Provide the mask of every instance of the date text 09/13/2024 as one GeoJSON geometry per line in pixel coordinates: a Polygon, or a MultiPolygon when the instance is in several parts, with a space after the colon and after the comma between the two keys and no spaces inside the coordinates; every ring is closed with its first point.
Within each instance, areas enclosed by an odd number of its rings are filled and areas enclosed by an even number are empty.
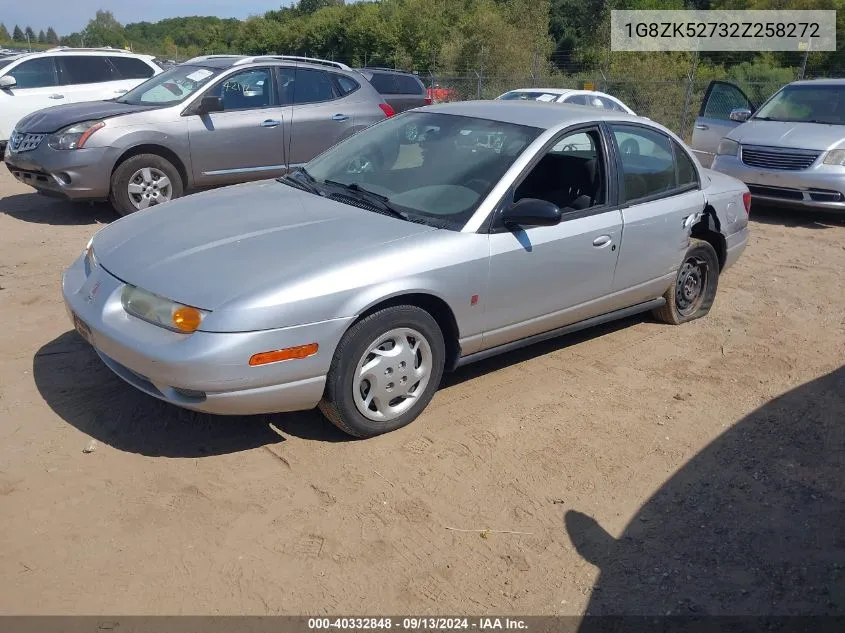
{"type": "Polygon", "coordinates": [[[364,617],[308,618],[308,630],[350,629],[355,630],[367,630],[392,629],[414,631],[449,630],[477,630],[482,631],[505,630],[527,630],[527,625],[525,621],[517,618],[481,617],[405,617],[401,618],[379,617],[368,618],[364,617]]]}

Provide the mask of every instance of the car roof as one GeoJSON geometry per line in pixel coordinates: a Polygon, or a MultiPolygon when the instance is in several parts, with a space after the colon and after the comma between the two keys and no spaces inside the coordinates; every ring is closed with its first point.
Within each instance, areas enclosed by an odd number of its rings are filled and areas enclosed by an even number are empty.
{"type": "Polygon", "coordinates": [[[484,100],[486,101],[467,101],[439,104],[425,107],[423,111],[486,119],[496,121],[545,129],[549,129],[571,124],[596,122],[602,120],[625,121],[640,123],[646,122],[653,127],[665,129],[659,125],[635,115],[631,115],[624,112],[598,109],[586,106],[532,101],[484,100]]]}
{"type": "Polygon", "coordinates": [[[819,79],[799,80],[791,83],[790,85],[824,85],[841,86],[845,86],[845,79],[841,78],[821,78],[819,79]]]}
{"type": "Polygon", "coordinates": [[[534,88],[522,88],[510,90],[503,94],[516,93],[541,93],[562,95],[578,91],[577,89],[561,88],[547,88],[538,87],[534,88]]]}
{"type": "Polygon", "coordinates": [[[344,64],[322,59],[297,56],[277,55],[260,55],[256,56],[236,55],[203,55],[186,60],[183,64],[209,67],[210,68],[227,69],[237,66],[246,66],[252,64],[295,65],[310,68],[329,68],[342,71],[351,71],[352,69],[344,64]]]}

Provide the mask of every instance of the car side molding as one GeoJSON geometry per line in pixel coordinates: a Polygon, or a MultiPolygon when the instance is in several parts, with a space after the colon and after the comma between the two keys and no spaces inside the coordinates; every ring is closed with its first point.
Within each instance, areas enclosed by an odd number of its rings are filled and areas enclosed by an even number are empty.
{"type": "Polygon", "coordinates": [[[554,338],[579,331],[662,307],[666,302],[665,298],[661,297],[646,302],[593,317],[565,326],[531,336],[461,357],[454,366],[454,369],[482,360],[554,338]]]}

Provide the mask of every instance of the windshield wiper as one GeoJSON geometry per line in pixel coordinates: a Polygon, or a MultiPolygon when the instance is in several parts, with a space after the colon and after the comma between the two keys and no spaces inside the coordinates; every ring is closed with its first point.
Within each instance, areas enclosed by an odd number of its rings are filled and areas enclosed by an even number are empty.
{"type": "Polygon", "coordinates": [[[379,210],[404,220],[409,220],[407,214],[399,210],[390,202],[388,197],[369,190],[362,187],[357,183],[353,182],[348,184],[326,179],[323,183],[343,189],[347,192],[355,194],[357,198],[362,200],[379,208],[379,210]]]}
{"type": "Polygon", "coordinates": [[[313,183],[316,182],[304,168],[300,168],[294,172],[286,174],[276,179],[279,182],[316,195],[323,195],[322,191],[313,183]],[[293,176],[292,173],[303,174],[307,180],[302,180],[293,176]]]}

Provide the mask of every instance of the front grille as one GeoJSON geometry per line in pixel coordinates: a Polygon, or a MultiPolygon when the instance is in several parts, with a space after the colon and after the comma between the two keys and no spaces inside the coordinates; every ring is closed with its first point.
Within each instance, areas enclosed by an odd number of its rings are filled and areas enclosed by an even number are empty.
{"type": "Polygon", "coordinates": [[[808,194],[813,201],[822,202],[839,202],[843,201],[843,195],[839,192],[827,190],[809,190],[808,194]]]}
{"type": "Polygon", "coordinates": [[[803,194],[800,190],[778,187],[771,187],[749,184],[748,187],[751,194],[776,198],[794,200],[803,200],[803,194]]]}
{"type": "Polygon", "coordinates": [[[781,170],[800,170],[808,168],[819,156],[821,152],[813,150],[789,149],[755,146],[743,146],[741,152],[741,161],[747,165],[761,168],[781,170]]]}
{"type": "Polygon", "coordinates": [[[9,140],[9,144],[12,152],[19,153],[34,150],[40,145],[45,135],[43,134],[18,133],[13,131],[13,132],[9,140]]]}

